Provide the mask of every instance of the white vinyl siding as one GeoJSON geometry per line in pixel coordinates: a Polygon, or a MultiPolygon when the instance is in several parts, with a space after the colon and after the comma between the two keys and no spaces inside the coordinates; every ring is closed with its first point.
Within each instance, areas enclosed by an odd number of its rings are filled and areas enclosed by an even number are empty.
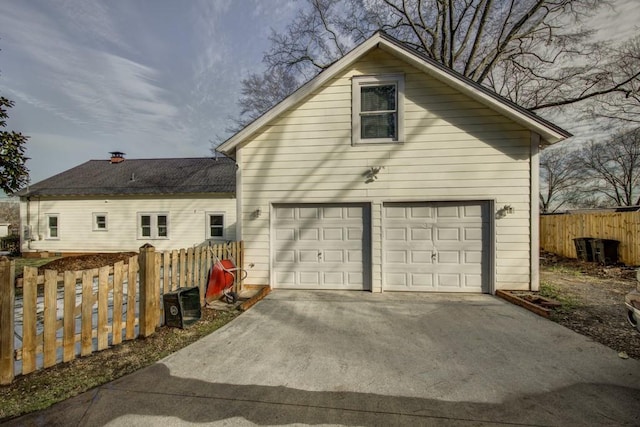
{"type": "Polygon", "coordinates": [[[491,238],[495,241],[491,262],[496,277],[491,289],[528,289],[530,274],[530,131],[380,50],[375,50],[354,64],[350,70],[334,78],[298,105],[285,112],[242,145],[242,172],[243,236],[247,264],[252,263],[246,284],[270,284],[269,214],[272,203],[311,203],[362,202],[371,204],[372,274],[372,290],[382,290],[382,204],[386,202],[491,200],[496,207],[511,205],[515,212],[495,221],[491,238]],[[372,144],[352,145],[351,95],[353,75],[404,74],[404,144],[372,144]],[[370,168],[382,168],[374,182],[367,182],[366,175],[370,168]],[[264,212],[258,219],[249,214],[257,209],[264,212]]]}
{"type": "Polygon", "coordinates": [[[22,251],[81,252],[135,251],[148,241],[159,250],[186,248],[208,243],[206,213],[215,211],[225,214],[224,234],[226,240],[235,240],[236,201],[233,197],[220,198],[203,195],[192,196],[140,197],[95,197],[89,198],[69,197],[62,200],[41,198],[38,202],[31,200],[29,210],[26,209],[26,201],[21,200],[21,225],[30,227],[32,240],[22,242],[22,251]],[[138,214],[143,212],[158,213],[166,213],[170,220],[169,238],[156,240],[138,238],[138,214]],[[59,212],[60,240],[47,240],[45,212],[59,212]],[[86,212],[105,212],[108,216],[108,232],[94,233],[94,217],[86,212]]]}

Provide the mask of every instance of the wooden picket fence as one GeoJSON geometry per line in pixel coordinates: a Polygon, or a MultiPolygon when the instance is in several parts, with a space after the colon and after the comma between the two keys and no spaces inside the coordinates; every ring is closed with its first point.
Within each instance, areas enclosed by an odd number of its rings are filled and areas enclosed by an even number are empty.
{"type": "MultiPolygon", "coordinates": [[[[152,335],[164,322],[162,311],[162,295],[186,287],[199,286],[202,305],[214,253],[220,259],[233,258],[239,268],[243,267],[243,242],[234,242],[224,245],[215,245],[161,252],[149,245],[142,246],[139,255],[131,257],[128,261],[97,269],[60,272],[48,269],[40,276],[36,268],[25,267],[23,273],[21,306],[15,302],[15,263],[5,258],[0,260],[0,384],[10,384],[16,375],[15,362],[20,361],[20,374],[25,374],[117,345],[124,341],[152,335]],[[16,333],[21,336],[21,344],[17,346],[13,338],[16,333]],[[17,327],[17,320],[21,320],[21,329],[17,327]]],[[[241,283],[235,283],[238,292],[241,283]]]]}
{"type": "Polygon", "coordinates": [[[588,213],[576,213],[556,215],[542,215],[540,221],[540,247],[549,252],[572,258],[577,257],[573,238],[590,238],[618,240],[620,242],[618,250],[619,260],[626,265],[635,266],[640,265],[640,212],[592,212],[588,213]]]}

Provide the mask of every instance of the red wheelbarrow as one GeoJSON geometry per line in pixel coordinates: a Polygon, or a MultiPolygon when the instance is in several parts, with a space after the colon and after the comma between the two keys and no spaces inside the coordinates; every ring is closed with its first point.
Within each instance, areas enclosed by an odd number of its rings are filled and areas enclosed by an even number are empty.
{"type": "Polygon", "coordinates": [[[205,302],[209,303],[219,299],[224,298],[227,303],[232,304],[236,302],[238,298],[237,293],[233,291],[233,286],[236,281],[236,277],[240,281],[244,280],[248,274],[247,271],[237,267],[235,262],[232,257],[220,260],[211,249],[211,253],[213,262],[209,277],[205,295],[205,302]]]}

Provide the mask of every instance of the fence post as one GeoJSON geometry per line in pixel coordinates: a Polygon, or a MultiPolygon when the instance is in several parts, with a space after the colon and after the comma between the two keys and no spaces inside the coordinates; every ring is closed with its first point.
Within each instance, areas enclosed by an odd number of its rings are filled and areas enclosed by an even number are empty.
{"type": "Polygon", "coordinates": [[[9,384],[13,381],[14,377],[14,315],[15,293],[14,285],[15,271],[15,263],[6,257],[1,257],[0,260],[0,384],[4,385],[9,384]]]}
{"type": "Polygon", "coordinates": [[[154,333],[159,320],[159,284],[157,281],[155,263],[156,252],[154,247],[150,244],[145,244],[140,248],[139,259],[140,289],[140,317],[139,322],[140,336],[147,337],[154,333]]]}

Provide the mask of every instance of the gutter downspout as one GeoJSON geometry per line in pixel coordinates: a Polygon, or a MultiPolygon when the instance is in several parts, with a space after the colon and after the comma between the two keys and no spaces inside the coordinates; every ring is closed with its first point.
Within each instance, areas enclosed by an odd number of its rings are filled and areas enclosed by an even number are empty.
{"type": "Polygon", "coordinates": [[[540,234],[539,227],[540,216],[539,213],[539,155],[541,139],[540,135],[531,131],[530,150],[530,229],[530,239],[531,243],[530,248],[530,291],[538,291],[540,279],[539,268],[540,234]]]}
{"type": "Polygon", "coordinates": [[[236,237],[236,241],[242,241],[243,239],[242,233],[243,213],[243,193],[242,170],[242,150],[238,147],[235,152],[236,168],[236,237]]]}

